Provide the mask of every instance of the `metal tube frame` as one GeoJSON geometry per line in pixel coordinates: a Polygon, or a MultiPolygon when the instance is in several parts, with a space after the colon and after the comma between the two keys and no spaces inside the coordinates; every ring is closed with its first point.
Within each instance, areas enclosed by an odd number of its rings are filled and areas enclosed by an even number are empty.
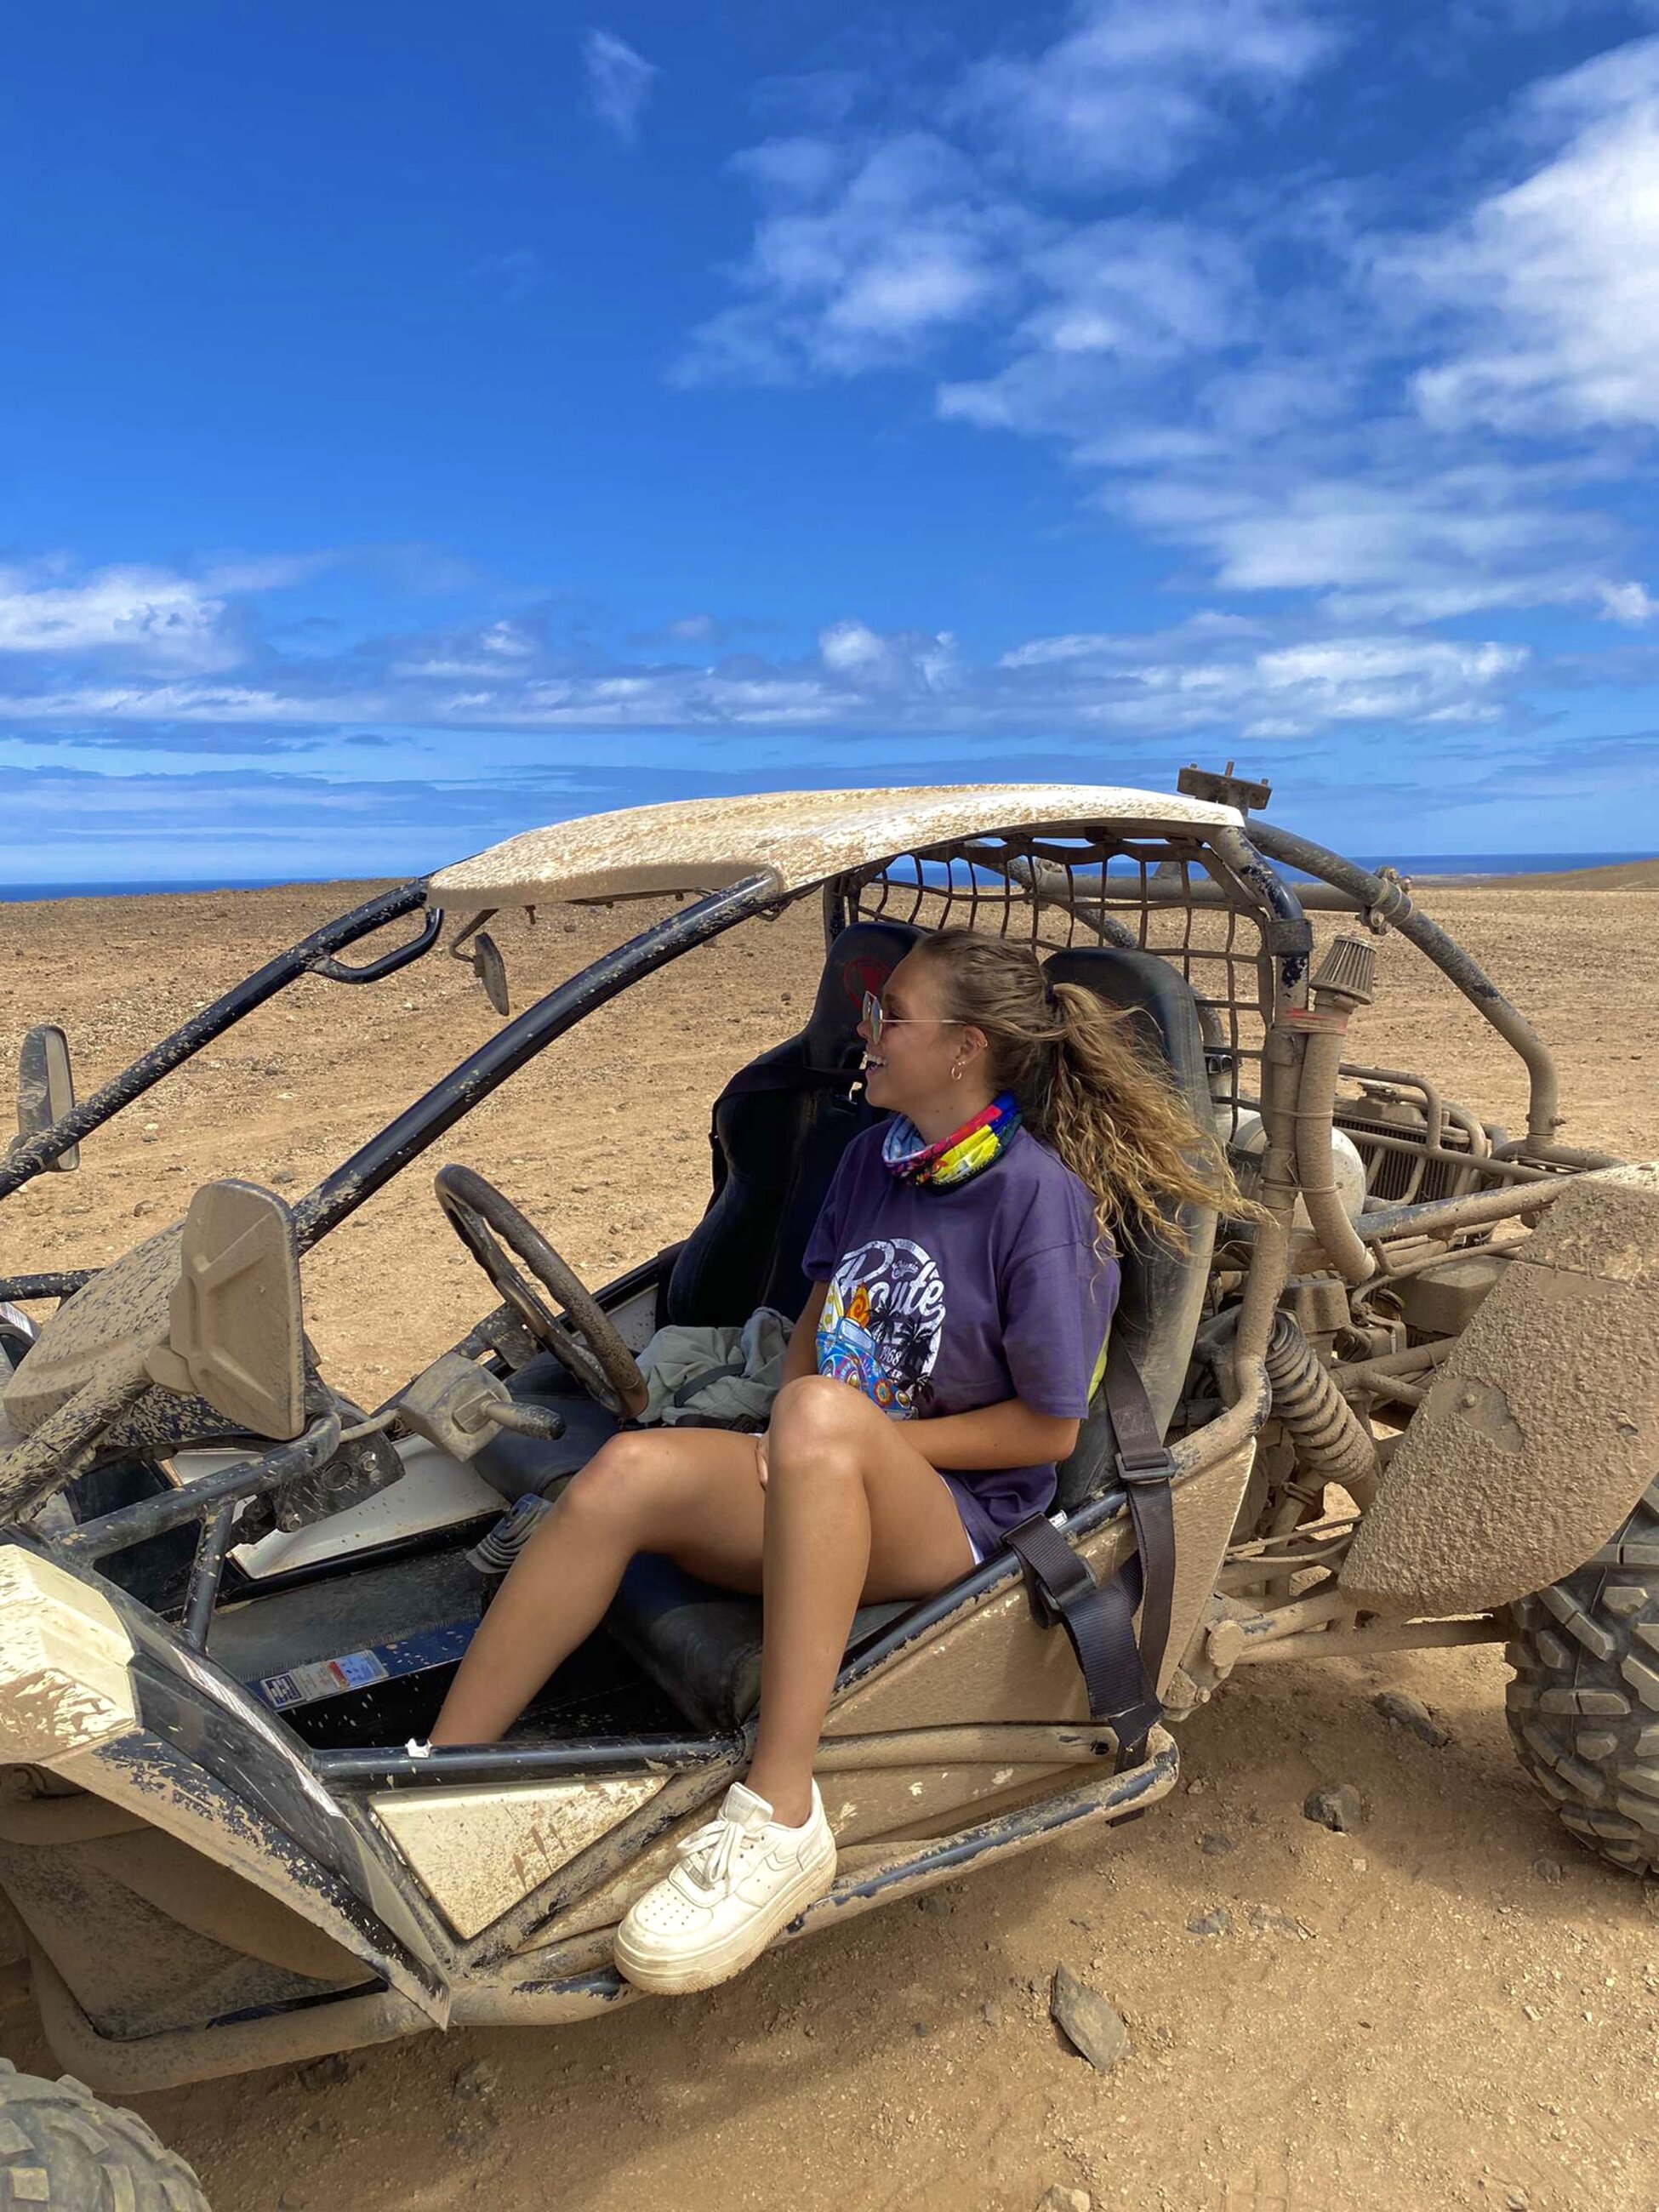
{"type": "Polygon", "coordinates": [[[331,1411],[313,1423],[301,1437],[216,1473],[90,1520],[52,1540],[52,1548],[75,1560],[94,1561],[169,1528],[211,1514],[224,1503],[241,1504],[325,1466],[338,1449],[340,1430],[338,1413],[331,1411]]]}
{"type": "Polygon", "coordinates": [[[736,1735],[592,1738],[542,1745],[430,1747],[417,1753],[392,1748],[358,1747],[312,1750],[308,1761],[319,1779],[331,1786],[386,1791],[402,1786],[464,1786],[495,1782],[587,1778],[605,1775],[683,1771],[736,1760],[744,1750],[744,1738],[736,1735]]]}
{"type": "Polygon", "coordinates": [[[182,1638],[192,1650],[204,1652],[240,1501],[228,1498],[222,1501],[204,1520],[189,1582],[180,1629],[182,1638]]]}
{"type": "Polygon", "coordinates": [[[332,981],[354,984],[380,980],[410,964],[432,948],[443,923],[442,908],[430,908],[415,939],[358,969],[349,968],[333,955],[427,902],[426,883],[412,880],[365,902],[296,943],[189,1020],[51,1127],[11,1148],[0,1160],[0,1200],[6,1198],[222,1034],[302,975],[315,973],[332,981]]]}
{"type": "Polygon", "coordinates": [[[1470,1192],[1454,1198],[1392,1206],[1361,1213],[1357,1226],[1362,1241],[1376,1246],[1401,1238],[1429,1237],[1442,1240],[1498,1222],[1524,1218],[1550,1204],[1572,1178],[1568,1173],[1558,1173],[1539,1181],[1506,1188],[1470,1192]]]}
{"type": "Polygon", "coordinates": [[[1539,1148],[1550,1146],[1563,1118],[1559,1111],[1559,1081],[1553,1055],[1522,1014],[1461,947],[1416,908],[1401,884],[1371,873],[1320,846],[1258,817],[1249,822],[1249,837],[1263,854],[1336,888],[1359,902],[1366,912],[1398,931],[1438,968],[1522,1060],[1530,1079],[1526,1154],[1538,1158],[1539,1148]]]}
{"type": "Polygon", "coordinates": [[[549,1044],[631,985],[691,948],[780,901],[775,880],[759,874],[692,903],[637,935],[553,989],[496,1034],[351,1156],[293,1209],[301,1251],[311,1249],[549,1044]]]}
{"type": "MultiPolygon", "coordinates": [[[[622,945],[551,991],[504,1028],[341,1164],[294,1208],[300,1250],[310,1249],[525,1064],[592,1011],[682,952],[780,902],[772,878],[757,875],[689,905],[622,945]]],[[[301,973],[316,970],[337,980],[362,981],[409,963],[434,941],[442,910],[432,909],[423,935],[362,970],[342,969],[330,954],[425,900],[425,885],[416,883],[382,896],[287,951],[156,1048],[70,1115],[30,1144],[27,1165],[21,1152],[9,1158],[0,1176],[0,1200],[52,1158],[301,973]]],[[[91,1271],[64,1271],[0,1282],[0,1298],[68,1297],[89,1279],[91,1271]]]]}

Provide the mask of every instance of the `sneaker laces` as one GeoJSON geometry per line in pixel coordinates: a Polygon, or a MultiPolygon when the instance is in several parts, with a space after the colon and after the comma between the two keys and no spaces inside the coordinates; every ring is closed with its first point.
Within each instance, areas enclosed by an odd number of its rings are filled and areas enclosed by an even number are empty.
{"type": "Polygon", "coordinates": [[[758,1847],[763,1838],[740,1818],[733,1819],[722,1814],[686,1838],[680,1847],[680,1869],[690,1881],[712,1898],[728,1891],[740,1876],[740,1863],[745,1845],[758,1847]]]}

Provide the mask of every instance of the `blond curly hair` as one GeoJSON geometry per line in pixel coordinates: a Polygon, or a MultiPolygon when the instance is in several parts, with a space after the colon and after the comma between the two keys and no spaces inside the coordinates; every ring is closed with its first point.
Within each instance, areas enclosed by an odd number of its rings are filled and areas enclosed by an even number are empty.
{"type": "Polygon", "coordinates": [[[910,954],[934,978],[945,1016],[979,1029],[987,1039],[993,1080],[1015,1095],[1025,1127],[1058,1155],[1090,1189],[1104,1238],[1152,1235],[1183,1249],[1187,1242],[1175,1210],[1186,1204],[1251,1218],[1259,1210],[1242,1196],[1214,1131],[1199,1125],[1174,1086],[1168,1066],[1138,1041],[1132,1016],[1112,1008],[1090,990],[1066,982],[1050,986],[1030,946],[949,927],[925,937],[910,954]]]}

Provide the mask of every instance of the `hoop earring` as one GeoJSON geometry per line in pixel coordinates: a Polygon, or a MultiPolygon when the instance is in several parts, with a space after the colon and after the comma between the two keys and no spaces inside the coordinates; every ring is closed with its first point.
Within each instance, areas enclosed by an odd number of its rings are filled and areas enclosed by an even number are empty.
{"type": "Polygon", "coordinates": [[[953,1065],[950,1072],[952,1080],[960,1080],[964,1072],[962,1066],[958,1065],[953,1065]]]}

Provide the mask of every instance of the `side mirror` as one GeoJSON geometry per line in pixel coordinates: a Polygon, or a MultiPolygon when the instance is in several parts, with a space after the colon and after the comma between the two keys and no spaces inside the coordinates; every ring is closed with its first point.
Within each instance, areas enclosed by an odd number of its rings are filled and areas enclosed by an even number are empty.
{"type": "Polygon", "coordinates": [[[497,945],[481,927],[496,910],[485,908],[475,915],[461,930],[449,948],[451,957],[471,967],[495,1011],[504,1018],[510,1012],[506,963],[497,945]]]}
{"type": "Polygon", "coordinates": [[[510,1010],[507,971],[504,958],[494,940],[487,933],[481,932],[474,941],[472,964],[492,1007],[501,1017],[507,1018],[510,1010]]]}
{"type": "MultiPolygon", "coordinates": [[[[73,1109],[76,1101],[70,1049],[64,1030],[53,1024],[40,1024],[25,1034],[20,1051],[17,1100],[17,1121],[20,1139],[27,1139],[52,1127],[73,1109]]],[[[78,1145],[66,1149],[51,1165],[56,1171],[73,1171],[79,1164],[78,1145]]]]}
{"type": "Polygon", "coordinates": [[[149,1350],[145,1361],[150,1380],[177,1394],[198,1395],[233,1425],[268,1438],[292,1439],[304,1428],[303,1334],[297,1247],[290,1210],[276,1194],[249,1183],[228,1178],[198,1189],[185,1217],[164,1340],[149,1350]]]}

